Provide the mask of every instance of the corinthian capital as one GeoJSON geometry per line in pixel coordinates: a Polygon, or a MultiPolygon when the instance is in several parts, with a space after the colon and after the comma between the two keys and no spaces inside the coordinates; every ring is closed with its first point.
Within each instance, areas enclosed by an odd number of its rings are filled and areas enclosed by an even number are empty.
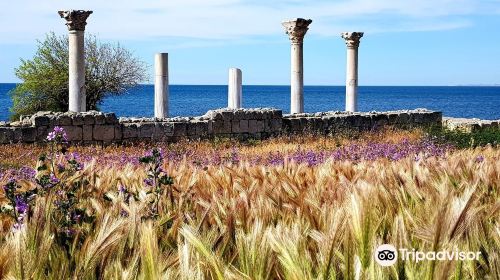
{"type": "Polygon", "coordinates": [[[360,40],[364,33],[362,32],[345,32],[341,33],[341,38],[345,39],[347,47],[350,48],[358,48],[359,46],[360,40]]]}
{"type": "Polygon", "coordinates": [[[68,11],[58,11],[59,15],[67,21],[66,24],[68,27],[69,31],[85,31],[86,21],[89,16],[89,15],[93,13],[93,11],[76,10],[70,10],[68,11]]]}
{"type": "Polygon", "coordinates": [[[312,20],[310,19],[297,18],[292,20],[282,22],[283,27],[285,28],[286,34],[288,34],[292,44],[297,44],[302,43],[305,35],[308,29],[308,27],[312,22],[312,20]]]}

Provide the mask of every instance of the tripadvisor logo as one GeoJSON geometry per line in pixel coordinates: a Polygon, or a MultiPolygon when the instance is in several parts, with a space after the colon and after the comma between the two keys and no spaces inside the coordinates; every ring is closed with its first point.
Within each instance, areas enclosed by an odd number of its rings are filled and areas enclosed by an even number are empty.
{"type": "Polygon", "coordinates": [[[459,261],[472,260],[479,260],[481,252],[467,252],[459,251],[456,249],[452,251],[447,251],[443,250],[438,252],[432,251],[424,252],[413,249],[409,250],[410,249],[400,248],[398,251],[392,244],[383,244],[378,247],[374,253],[375,260],[379,265],[384,266],[391,266],[395,264],[398,258],[398,254],[402,261],[412,261],[417,262],[428,260],[437,260],[441,261],[450,260],[448,261],[455,260],[459,261]]]}
{"type": "Polygon", "coordinates": [[[374,254],[375,259],[378,264],[382,266],[391,266],[395,264],[397,260],[398,253],[396,249],[393,245],[387,244],[383,244],[378,247],[374,254]]]}

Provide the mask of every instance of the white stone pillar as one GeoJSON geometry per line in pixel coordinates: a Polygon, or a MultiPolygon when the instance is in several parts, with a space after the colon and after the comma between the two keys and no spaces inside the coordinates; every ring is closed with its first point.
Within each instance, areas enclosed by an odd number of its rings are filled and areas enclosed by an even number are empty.
{"type": "Polygon", "coordinates": [[[69,34],[69,75],[68,79],[69,101],[69,111],[78,112],[82,112],[86,111],[85,71],[85,48],[84,33],[87,19],[90,14],[92,14],[92,11],[74,10],[67,11],[58,11],[59,15],[67,21],[66,24],[68,26],[69,34]]]}
{"type": "Polygon", "coordinates": [[[169,113],[168,98],[169,100],[169,90],[168,67],[168,53],[159,53],[155,55],[155,97],[154,112],[156,118],[167,118],[169,113]]]}
{"type": "Polygon", "coordinates": [[[303,40],[309,26],[313,21],[309,19],[298,18],[292,20],[286,21],[282,23],[291,41],[291,104],[290,113],[292,114],[304,112],[303,81],[303,40]]]}
{"type": "Polygon", "coordinates": [[[229,71],[228,94],[228,108],[233,109],[238,109],[242,107],[242,72],[240,69],[236,68],[230,68],[229,71]]]}
{"type": "Polygon", "coordinates": [[[345,40],[347,47],[347,57],[346,80],[346,111],[350,112],[354,112],[358,111],[358,102],[357,98],[358,90],[358,51],[360,40],[364,33],[362,32],[343,32],[341,35],[345,40]]]}

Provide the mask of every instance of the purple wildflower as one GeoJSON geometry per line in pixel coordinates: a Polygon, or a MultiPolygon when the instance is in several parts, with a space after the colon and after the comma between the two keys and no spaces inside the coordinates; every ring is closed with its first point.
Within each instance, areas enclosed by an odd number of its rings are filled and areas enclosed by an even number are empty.
{"type": "Polygon", "coordinates": [[[126,193],[126,188],[122,185],[121,184],[118,188],[118,192],[121,193],[126,193]]]}
{"type": "Polygon", "coordinates": [[[56,177],[54,173],[51,173],[50,176],[50,183],[53,185],[55,185],[61,181],[56,177]]]}
{"type": "Polygon", "coordinates": [[[56,126],[48,135],[46,139],[49,141],[61,142],[65,142],[64,143],[68,141],[67,135],[63,127],[56,126]]]}
{"type": "Polygon", "coordinates": [[[145,180],[144,178],[144,183],[149,186],[154,186],[154,183],[152,178],[146,178],[145,180]]]}

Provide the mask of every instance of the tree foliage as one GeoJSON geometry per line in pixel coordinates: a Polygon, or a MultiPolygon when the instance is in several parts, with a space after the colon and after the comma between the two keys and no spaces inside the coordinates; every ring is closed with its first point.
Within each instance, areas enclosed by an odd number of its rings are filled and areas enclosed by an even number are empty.
{"type": "MultiPolygon", "coordinates": [[[[19,67],[15,69],[16,76],[23,81],[10,92],[14,103],[11,109],[13,120],[20,115],[31,114],[38,111],[68,111],[68,37],[49,33],[43,41],[38,41],[38,49],[34,57],[29,60],[22,59],[19,67]]],[[[132,53],[118,44],[101,43],[94,35],[86,36],[85,46],[86,70],[86,109],[91,110],[96,110],[106,96],[126,93],[128,89],[146,79],[146,64],[134,57],[132,53]]]]}

